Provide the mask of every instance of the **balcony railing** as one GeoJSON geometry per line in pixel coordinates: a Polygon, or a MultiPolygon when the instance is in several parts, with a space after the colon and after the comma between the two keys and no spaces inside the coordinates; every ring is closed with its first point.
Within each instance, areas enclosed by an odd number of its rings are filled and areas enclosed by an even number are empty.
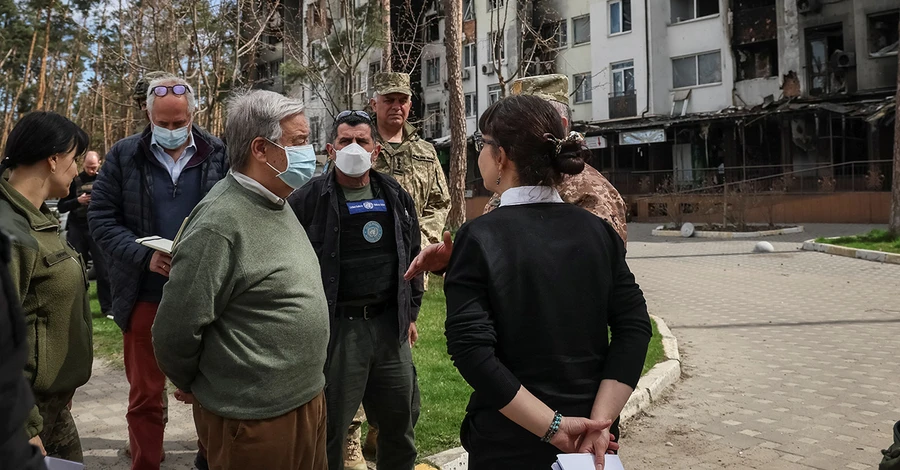
{"type": "Polygon", "coordinates": [[[633,117],[637,115],[637,108],[636,95],[634,90],[629,90],[622,92],[614,92],[609,94],[609,115],[610,119],[633,117]]]}

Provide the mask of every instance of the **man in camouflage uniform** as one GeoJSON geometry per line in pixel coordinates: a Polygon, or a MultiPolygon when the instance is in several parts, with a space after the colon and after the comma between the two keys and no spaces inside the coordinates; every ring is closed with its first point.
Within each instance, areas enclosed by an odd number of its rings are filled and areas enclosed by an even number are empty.
{"type": "MultiPolygon", "coordinates": [[[[391,175],[412,198],[415,204],[420,227],[422,248],[440,241],[450,207],[450,201],[446,180],[435,150],[431,144],[420,138],[415,127],[407,121],[412,103],[411,98],[412,93],[409,75],[404,73],[379,73],[374,78],[376,95],[370,102],[370,106],[375,112],[375,121],[379,142],[383,149],[373,166],[374,170],[391,175]]],[[[345,468],[362,468],[360,449],[360,426],[366,415],[360,410],[349,428],[345,462],[345,468]]],[[[369,457],[373,456],[377,437],[377,427],[372,416],[368,416],[369,428],[364,450],[369,457]]],[[[418,408],[418,388],[415,389],[414,406],[418,408]]],[[[411,344],[416,340],[411,335],[411,344]]]]}
{"type": "MultiPolygon", "coordinates": [[[[602,174],[590,165],[585,165],[584,171],[576,175],[565,175],[557,189],[561,197],[565,202],[579,206],[607,221],[627,244],[626,217],[626,206],[620,194],[602,174]]],[[[549,101],[560,113],[567,133],[571,124],[571,115],[568,103],[568,78],[563,75],[542,75],[517,79],[511,85],[511,94],[516,95],[533,95],[549,101]]],[[[483,211],[487,213],[499,206],[500,198],[495,193],[483,211]]]]}
{"type": "Polygon", "coordinates": [[[404,73],[381,73],[374,76],[376,96],[371,100],[370,106],[375,110],[377,128],[382,151],[372,168],[377,171],[388,174],[395,178],[412,197],[417,208],[422,238],[422,246],[440,242],[446,219],[450,209],[450,201],[446,180],[435,150],[431,144],[420,138],[415,128],[407,120],[411,106],[411,91],[409,75],[404,73]]]}

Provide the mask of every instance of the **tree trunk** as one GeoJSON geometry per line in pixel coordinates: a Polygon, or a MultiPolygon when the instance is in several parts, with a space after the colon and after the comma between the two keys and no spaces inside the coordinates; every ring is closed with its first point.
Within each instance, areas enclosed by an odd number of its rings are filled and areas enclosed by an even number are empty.
{"type": "Polygon", "coordinates": [[[47,85],[46,84],[47,80],[46,73],[47,63],[49,52],[49,47],[52,15],[52,11],[55,1],[51,0],[47,7],[45,34],[45,39],[43,48],[39,78],[39,82],[38,95],[36,101],[37,109],[39,110],[43,109],[43,104],[46,92],[47,85]]]}
{"type": "Polygon", "coordinates": [[[450,161],[450,175],[449,190],[451,202],[451,208],[448,218],[447,225],[452,228],[457,229],[465,222],[466,214],[465,186],[467,169],[467,145],[464,95],[463,95],[461,71],[462,25],[463,14],[461,0],[445,0],[445,44],[448,74],[450,139],[451,144],[450,161]]]}
{"type": "Polygon", "coordinates": [[[382,52],[382,72],[392,72],[392,42],[391,19],[391,4],[390,0],[383,0],[383,12],[384,44],[382,52]]]}
{"type": "MultiPolygon", "coordinates": [[[[889,232],[895,236],[900,236],[900,56],[898,56],[898,67],[897,86],[895,102],[895,117],[894,122],[895,126],[892,183],[892,205],[889,223],[889,232]]],[[[900,29],[900,23],[897,28],[900,29]]]]}
{"type": "MultiPolygon", "coordinates": [[[[25,74],[18,88],[9,110],[9,112],[5,115],[2,136],[0,139],[0,147],[5,147],[9,131],[12,121],[13,115],[15,115],[18,107],[18,103],[24,90],[27,86],[30,77],[31,67],[31,63],[33,58],[33,54],[38,32],[35,27],[30,47],[27,61],[25,65],[25,74]]],[[[36,27],[39,15],[37,16],[35,25],[36,27]]]]}

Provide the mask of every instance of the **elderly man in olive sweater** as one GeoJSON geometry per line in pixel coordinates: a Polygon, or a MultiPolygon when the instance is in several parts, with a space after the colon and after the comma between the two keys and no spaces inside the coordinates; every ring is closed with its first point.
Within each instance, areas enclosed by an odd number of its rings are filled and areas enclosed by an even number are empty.
{"type": "Polygon", "coordinates": [[[257,90],[235,97],[229,105],[225,132],[232,172],[199,203],[188,219],[181,239],[175,245],[171,271],[152,330],[153,343],[160,368],[193,403],[195,423],[201,443],[206,447],[210,469],[325,469],[326,414],[324,396],[324,369],[329,331],[328,310],[317,259],[305,232],[284,199],[313,175],[316,157],[308,144],[309,128],[301,102],[271,92],[257,90]]]}

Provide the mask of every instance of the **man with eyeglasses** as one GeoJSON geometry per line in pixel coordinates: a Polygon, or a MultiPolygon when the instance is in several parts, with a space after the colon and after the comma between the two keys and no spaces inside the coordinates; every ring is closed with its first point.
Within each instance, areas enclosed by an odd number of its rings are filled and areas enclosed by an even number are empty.
{"type": "Polygon", "coordinates": [[[151,71],[141,76],[135,84],[132,97],[140,113],[136,118],[140,124],[141,130],[145,125],[145,120],[149,119],[147,112],[147,97],[150,81],[170,75],[166,72],[160,71],[151,71]]]}
{"type": "Polygon", "coordinates": [[[123,331],[125,371],[130,385],[127,419],[133,470],[158,469],[163,456],[162,449],[165,424],[163,414],[163,393],[166,378],[158,367],[151,340],[151,328],[170,269],[171,256],[136,243],[137,238],[152,236],[174,239],[186,217],[213,186],[226,175],[227,170],[224,143],[194,124],[192,117],[196,107],[194,93],[186,81],[170,74],[150,82],[147,94],[147,109],[151,123],[144,131],[117,142],[110,150],[92,189],[88,220],[92,236],[106,255],[113,297],[112,309],[115,322],[123,331]]]}
{"type": "MultiPolygon", "coordinates": [[[[325,371],[328,420],[327,454],[330,470],[345,470],[344,452],[349,426],[362,402],[368,413],[378,416],[377,465],[379,469],[412,470],[417,456],[414,428],[419,412],[418,389],[410,348],[417,338],[415,324],[424,290],[422,275],[407,281],[402,276],[420,250],[420,228],[413,199],[393,177],[374,170],[373,165],[383,151],[370,116],[362,111],[345,111],[337,115],[326,148],[334,169],[316,178],[289,197],[288,201],[307,233],[317,254],[330,314],[331,334],[325,371]]],[[[360,458],[352,462],[354,468],[365,468],[365,462],[360,458]]]]}

